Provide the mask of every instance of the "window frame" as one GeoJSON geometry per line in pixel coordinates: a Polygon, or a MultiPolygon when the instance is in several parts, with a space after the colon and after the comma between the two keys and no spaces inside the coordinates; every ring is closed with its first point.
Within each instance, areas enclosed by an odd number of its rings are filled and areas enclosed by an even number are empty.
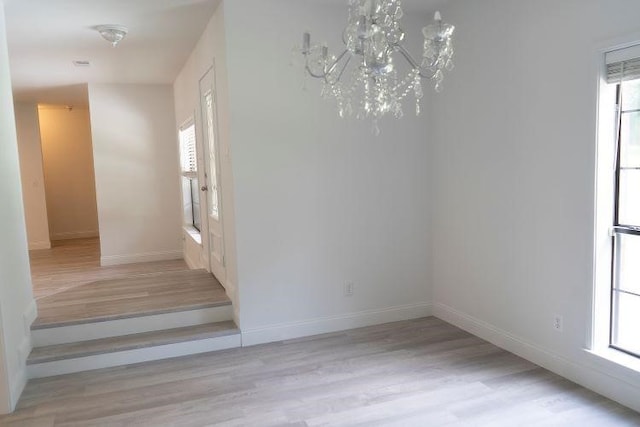
{"type": "MultiPolygon", "coordinates": [[[[617,319],[619,314],[617,304],[619,294],[629,294],[640,298],[638,293],[622,290],[619,285],[620,265],[622,255],[622,245],[621,240],[623,236],[635,237],[640,239],[640,224],[620,223],[620,207],[621,175],[623,170],[635,169],[637,167],[625,167],[623,156],[623,114],[638,112],[638,109],[623,110],[623,98],[624,94],[622,81],[615,84],[615,134],[614,139],[615,163],[613,194],[613,219],[611,227],[611,272],[609,311],[609,332],[608,347],[627,354],[636,358],[640,358],[640,353],[616,343],[614,338],[618,326],[617,319]]],[[[640,81],[640,78],[635,78],[631,81],[640,81]]]]}
{"type": "Polygon", "coordinates": [[[589,316],[590,320],[584,350],[589,361],[617,378],[640,385],[640,358],[610,347],[610,337],[612,293],[612,286],[614,263],[612,246],[614,217],[616,143],[617,137],[615,101],[616,97],[615,87],[617,82],[607,81],[607,59],[609,55],[615,56],[616,60],[626,60],[627,53],[632,50],[637,53],[640,48],[640,33],[604,42],[595,47],[593,53],[595,123],[594,156],[595,162],[593,187],[594,205],[592,292],[589,307],[589,316]]]}

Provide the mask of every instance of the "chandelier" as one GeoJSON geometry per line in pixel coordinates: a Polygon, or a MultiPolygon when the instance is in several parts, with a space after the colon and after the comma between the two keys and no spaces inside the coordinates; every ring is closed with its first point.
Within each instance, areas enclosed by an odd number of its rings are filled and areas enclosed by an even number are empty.
{"type": "Polygon", "coordinates": [[[400,24],[403,13],[400,0],[348,0],[348,21],[342,37],[346,49],[337,56],[330,55],[326,45],[312,45],[310,33],[304,33],[302,47],[298,50],[304,57],[305,74],[323,81],[322,94],[324,98],[335,98],[340,118],[355,114],[359,119],[369,118],[373,119],[373,133],[379,135],[378,119],[390,113],[400,119],[403,115],[402,102],[412,94],[415,100],[416,115],[420,115],[420,103],[423,96],[422,80],[431,80],[437,93],[441,91],[445,71],[453,68],[452,58],[453,54],[452,39],[454,26],[442,22],[440,12],[435,12],[434,23],[422,29],[424,40],[422,57],[420,61],[415,60],[403,45],[405,33],[400,24]],[[396,57],[404,60],[410,70],[401,78],[395,62],[396,57]]]}

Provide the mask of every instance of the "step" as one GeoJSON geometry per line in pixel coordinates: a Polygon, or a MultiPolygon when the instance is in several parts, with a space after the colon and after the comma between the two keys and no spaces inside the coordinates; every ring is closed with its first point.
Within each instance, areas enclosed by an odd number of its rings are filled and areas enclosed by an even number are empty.
{"type": "Polygon", "coordinates": [[[106,338],[87,341],[37,347],[33,349],[27,360],[27,369],[29,378],[39,378],[143,362],[170,358],[231,348],[241,347],[240,331],[232,320],[214,323],[106,338]]]}
{"type": "Polygon", "coordinates": [[[187,270],[181,271],[151,273],[115,278],[106,278],[90,282],[38,299],[38,316],[33,325],[34,329],[64,326],[148,315],[213,307],[230,304],[226,291],[214,276],[204,270],[187,270]]]}
{"type": "Polygon", "coordinates": [[[232,320],[233,316],[233,308],[230,301],[224,301],[213,306],[203,307],[181,307],[163,311],[145,312],[133,314],[89,319],[71,322],[67,321],[46,324],[34,322],[31,328],[33,346],[38,347],[99,339],[141,333],[199,325],[232,320]]]}

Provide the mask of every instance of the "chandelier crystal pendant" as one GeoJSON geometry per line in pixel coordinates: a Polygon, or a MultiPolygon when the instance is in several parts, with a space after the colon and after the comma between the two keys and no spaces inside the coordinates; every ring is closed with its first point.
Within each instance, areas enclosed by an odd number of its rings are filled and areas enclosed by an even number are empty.
{"type": "Polygon", "coordinates": [[[379,135],[378,119],[392,113],[397,119],[403,116],[402,103],[411,93],[415,100],[416,115],[420,115],[420,102],[423,97],[422,79],[431,80],[437,93],[441,91],[445,71],[453,68],[453,54],[452,37],[455,26],[443,23],[439,12],[435,12],[434,23],[422,29],[424,40],[422,57],[420,61],[415,60],[403,45],[405,33],[400,24],[403,13],[400,0],[348,0],[348,22],[342,36],[346,49],[337,56],[330,55],[326,45],[312,45],[310,33],[304,33],[302,47],[298,50],[304,57],[305,74],[323,80],[322,97],[336,99],[339,117],[351,116],[354,112],[359,119],[369,118],[373,119],[373,132],[379,135]],[[401,79],[394,58],[404,58],[410,70],[401,79]]]}

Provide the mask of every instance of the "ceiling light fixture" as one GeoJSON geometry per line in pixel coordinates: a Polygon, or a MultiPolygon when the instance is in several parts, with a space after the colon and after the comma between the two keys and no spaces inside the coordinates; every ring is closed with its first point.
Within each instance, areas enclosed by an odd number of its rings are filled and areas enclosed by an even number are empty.
{"type": "Polygon", "coordinates": [[[94,27],[100,34],[104,39],[111,43],[113,47],[116,47],[121,40],[127,35],[128,31],[126,27],[119,25],[101,25],[94,27]]]}
{"type": "Polygon", "coordinates": [[[373,118],[373,134],[379,134],[378,119],[391,112],[397,119],[403,116],[402,102],[412,91],[416,101],[416,115],[420,115],[420,101],[423,96],[422,79],[431,80],[437,92],[441,92],[444,71],[453,69],[453,55],[452,38],[454,26],[443,22],[439,12],[435,12],[434,23],[422,29],[424,41],[421,61],[416,61],[403,45],[405,33],[400,24],[403,13],[400,0],[348,0],[348,22],[342,36],[346,49],[337,56],[330,55],[326,45],[312,45],[310,33],[304,33],[302,47],[295,50],[304,56],[305,74],[323,80],[322,97],[335,97],[340,117],[352,115],[355,108],[357,118],[373,118]],[[410,71],[402,78],[398,77],[399,72],[394,61],[395,56],[403,57],[410,71]],[[352,71],[346,72],[350,65],[352,71]]]}

